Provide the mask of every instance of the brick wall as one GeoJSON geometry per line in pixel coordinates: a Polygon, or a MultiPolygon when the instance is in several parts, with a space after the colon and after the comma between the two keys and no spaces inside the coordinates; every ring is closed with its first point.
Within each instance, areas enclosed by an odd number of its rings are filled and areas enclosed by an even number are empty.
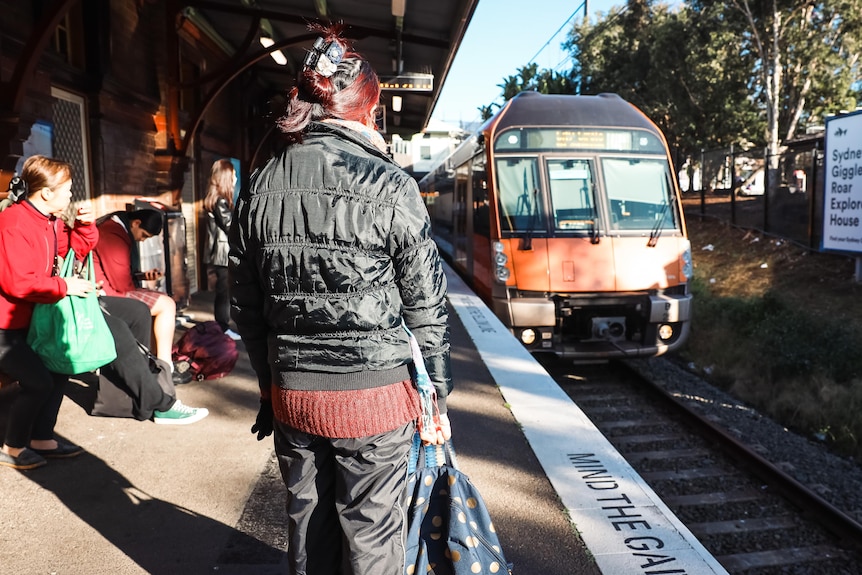
{"type": "MultiPolygon", "coordinates": [[[[188,151],[189,169],[182,180],[171,180],[170,161],[158,153],[165,143],[164,134],[158,135],[155,116],[165,114],[169,90],[166,77],[166,3],[132,0],[75,4],[74,10],[93,10],[77,20],[85,22],[89,50],[99,50],[98,56],[80,60],[88,62],[90,69],[68,65],[49,47],[40,57],[38,70],[29,83],[15,138],[12,142],[0,141],[0,157],[9,153],[4,147],[19,149],[36,121],[52,122],[52,85],[85,97],[88,135],[85,145],[89,153],[90,189],[98,215],[125,208],[137,195],[152,198],[170,206],[181,197],[190,235],[187,247],[191,275],[196,277],[199,266],[197,254],[200,235],[197,218],[212,161],[220,157],[234,157],[246,161],[242,152],[255,146],[246,142],[244,99],[239,79],[222,91],[209,108],[201,131],[195,139],[196,148],[188,151]],[[171,190],[178,187],[183,191],[173,196],[171,190]]],[[[16,0],[0,0],[0,80],[8,82],[39,15],[33,4],[16,0]]],[[[213,53],[212,46],[197,43],[187,37],[181,40],[181,52],[205,72],[216,70],[225,60],[225,55],[213,53]]],[[[189,129],[195,110],[187,110],[181,119],[181,128],[189,129]]],[[[212,85],[198,87],[200,102],[212,85]]],[[[85,35],[85,29],[77,29],[72,34],[85,35]]]]}

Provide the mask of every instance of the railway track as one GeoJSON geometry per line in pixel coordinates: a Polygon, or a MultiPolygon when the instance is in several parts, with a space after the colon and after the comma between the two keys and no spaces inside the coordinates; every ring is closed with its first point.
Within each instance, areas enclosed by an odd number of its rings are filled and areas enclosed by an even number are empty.
{"type": "Polygon", "coordinates": [[[550,357],[538,357],[543,366],[676,515],[731,574],[760,575],[857,575],[862,572],[862,535],[856,522],[759,455],[756,446],[743,445],[731,434],[674,399],[621,363],[581,366],[550,357]]]}

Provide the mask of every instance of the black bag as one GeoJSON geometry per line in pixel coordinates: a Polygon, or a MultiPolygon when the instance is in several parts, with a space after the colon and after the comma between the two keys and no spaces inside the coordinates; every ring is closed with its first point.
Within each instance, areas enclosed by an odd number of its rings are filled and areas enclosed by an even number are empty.
{"type": "MultiPolygon", "coordinates": [[[[90,414],[94,416],[133,418],[133,402],[131,392],[113,368],[109,365],[100,370],[98,382],[98,389],[94,404],[90,414]]],[[[165,393],[175,398],[176,394],[171,372],[171,366],[163,360],[155,356],[145,347],[139,343],[139,347],[147,360],[151,371],[157,378],[159,384],[165,393]]]]}
{"type": "Polygon", "coordinates": [[[446,446],[427,446],[423,448],[417,434],[414,438],[409,467],[408,492],[411,496],[407,516],[408,526],[406,548],[405,574],[466,575],[482,574],[491,575],[512,574],[512,566],[506,562],[499,540],[482,497],[466,475],[457,469],[451,442],[447,441],[446,446]]]}

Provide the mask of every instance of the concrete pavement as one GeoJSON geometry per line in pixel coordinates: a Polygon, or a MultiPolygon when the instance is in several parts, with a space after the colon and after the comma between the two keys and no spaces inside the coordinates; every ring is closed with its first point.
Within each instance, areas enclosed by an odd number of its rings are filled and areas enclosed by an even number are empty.
{"type": "MultiPolygon", "coordinates": [[[[225,378],[180,386],[177,393],[185,404],[209,408],[210,417],[190,426],[162,426],[134,420],[90,417],[79,404],[82,389],[73,384],[60,412],[57,435],[85,447],[88,453],[70,460],[54,460],[42,468],[24,473],[0,467],[0,574],[117,575],[148,573],[172,575],[216,573],[237,575],[283,573],[284,531],[284,490],[273,455],[271,437],[259,443],[249,431],[258,407],[257,385],[243,349],[235,370],[225,378]]],[[[507,559],[515,564],[517,575],[598,574],[598,569],[565,514],[559,500],[455,313],[451,314],[453,371],[456,388],[449,402],[459,463],[483,494],[498,529],[507,559]]],[[[197,293],[187,311],[197,321],[211,319],[211,293],[197,293]]],[[[5,410],[10,389],[0,390],[0,434],[5,425],[5,410]]]]}

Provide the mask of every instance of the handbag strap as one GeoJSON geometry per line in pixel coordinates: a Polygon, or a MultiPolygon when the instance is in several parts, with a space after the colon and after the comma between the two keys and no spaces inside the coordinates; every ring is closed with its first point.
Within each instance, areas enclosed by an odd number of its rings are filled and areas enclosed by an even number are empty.
{"type": "Polygon", "coordinates": [[[446,441],[443,445],[427,445],[423,446],[418,432],[413,435],[411,447],[408,460],[408,475],[412,475],[419,467],[439,467],[445,465],[458,469],[457,461],[454,448],[451,439],[446,441]]]}
{"type": "Polygon", "coordinates": [[[415,382],[420,398],[422,410],[419,423],[420,428],[429,429],[435,426],[434,418],[438,414],[437,405],[436,391],[431,381],[418,343],[415,337],[406,325],[402,319],[402,325],[409,338],[415,374],[415,382]]]}
{"type": "MultiPolygon", "coordinates": [[[[72,277],[75,273],[75,269],[76,255],[73,249],[70,248],[67,253],[60,270],[59,277],[66,278],[72,277]]],[[[92,251],[87,255],[86,275],[86,279],[95,284],[96,281],[93,257],[92,251]]]]}
{"type": "Polygon", "coordinates": [[[93,252],[90,251],[87,257],[87,274],[86,279],[95,285],[96,281],[95,273],[93,256],[93,252]]]}
{"type": "Polygon", "coordinates": [[[60,270],[59,277],[66,278],[72,277],[74,273],[74,269],[75,255],[74,250],[70,249],[64,259],[60,270]]]}
{"type": "MultiPolygon", "coordinates": [[[[418,342],[402,318],[402,325],[409,338],[415,374],[415,384],[419,394],[422,411],[419,422],[420,428],[435,428],[435,418],[438,414],[436,390],[431,381],[418,342]]],[[[411,474],[419,467],[420,455],[424,457],[424,467],[437,467],[447,463],[454,467],[456,463],[453,448],[450,441],[446,441],[444,446],[434,445],[427,445],[423,448],[418,429],[413,437],[408,464],[408,470],[411,474]]]]}

